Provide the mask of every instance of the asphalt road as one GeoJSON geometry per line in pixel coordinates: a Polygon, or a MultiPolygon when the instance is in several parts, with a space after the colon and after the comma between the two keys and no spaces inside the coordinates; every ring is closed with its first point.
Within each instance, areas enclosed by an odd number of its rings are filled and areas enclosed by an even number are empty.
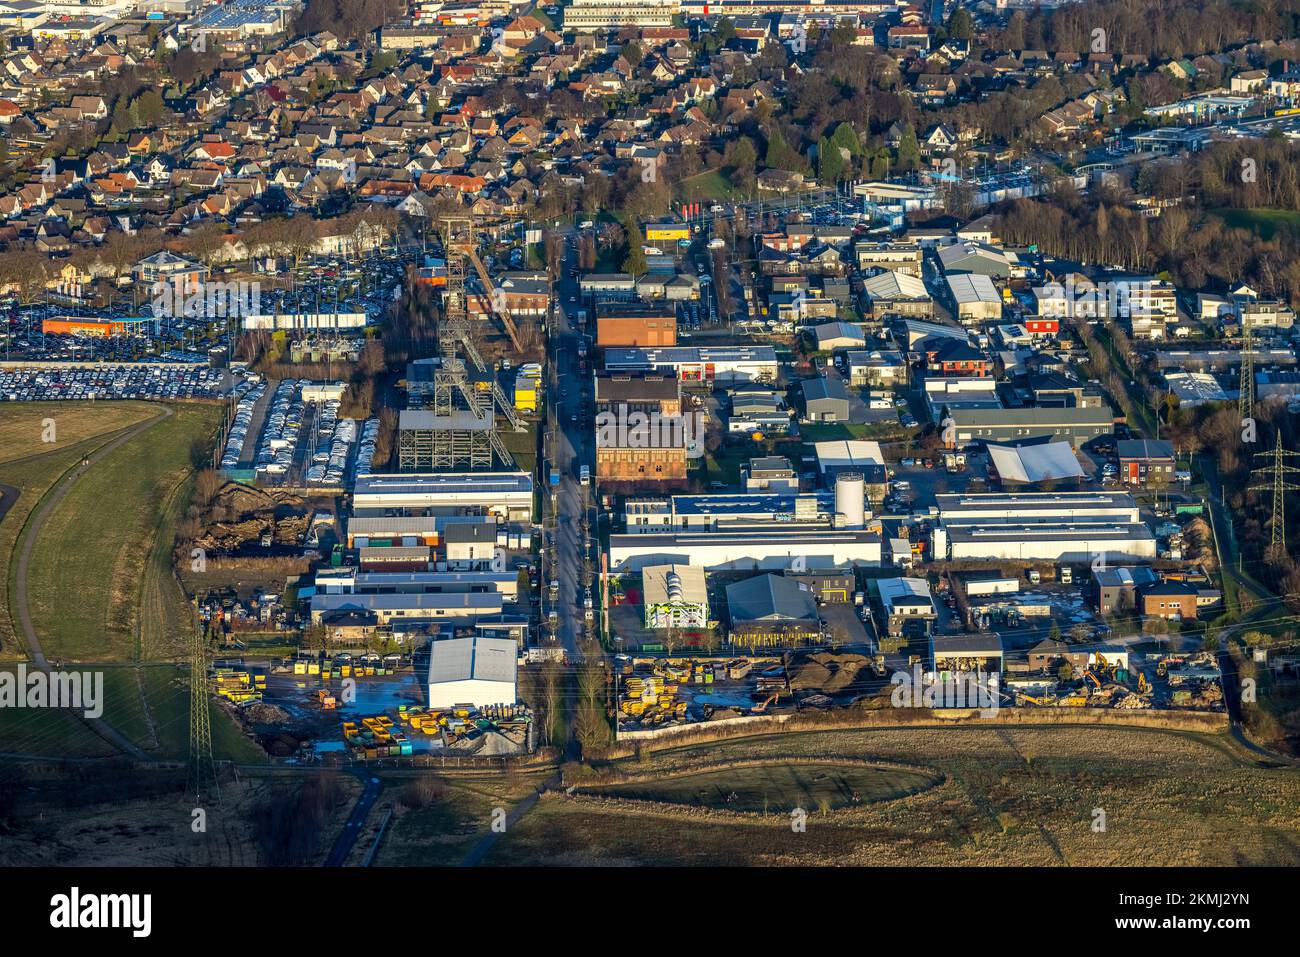
{"type": "Polygon", "coordinates": [[[378,777],[371,776],[366,780],[364,789],[355,806],[342,832],[339,836],[324,863],[324,867],[342,867],[355,845],[370,811],[383,789],[383,784],[378,777]]]}
{"type": "Polygon", "coordinates": [[[578,345],[586,333],[578,324],[576,312],[583,308],[576,278],[570,274],[577,261],[576,250],[566,245],[563,273],[556,284],[557,298],[551,344],[551,367],[554,371],[550,408],[555,411],[549,421],[551,465],[561,474],[560,489],[546,505],[548,548],[555,564],[546,573],[559,582],[558,599],[552,602],[548,594],[546,611],[556,610],[556,635],[569,660],[576,660],[584,623],[583,590],[589,586],[583,567],[584,550],[591,550],[582,533],[583,518],[590,515],[594,485],[583,487],[579,481],[580,468],[584,463],[594,472],[594,437],[592,425],[582,426],[582,409],[592,407],[591,374],[582,372],[578,345]]]}

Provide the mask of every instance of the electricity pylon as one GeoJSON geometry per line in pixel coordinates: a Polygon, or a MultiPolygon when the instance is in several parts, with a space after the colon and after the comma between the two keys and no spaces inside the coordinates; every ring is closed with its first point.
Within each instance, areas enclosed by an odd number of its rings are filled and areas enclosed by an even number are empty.
{"type": "Polygon", "coordinates": [[[205,796],[211,795],[220,800],[211,735],[207,665],[205,638],[197,628],[193,632],[191,640],[190,679],[190,734],[187,782],[187,794],[194,796],[196,803],[201,803],[205,796]]]}
{"type": "Polygon", "coordinates": [[[1239,404],[1240,417],[1243,424],[1248,420],[1253,418],[1253,408],[1255,396],[1254,363],[1252,340],[1249,323],[1243,317],[1243,342],[1240,367],[1239,404]]]}
{"type": "Polygon", "coordinates": [[[1280,545],[1282,554],[1286,554],[1286,521],[1285,496],[1287,492],[1300,490],[1300,485],[1287,477],[1291,475],[1300,475],[1300,469],[1288,463],[1293,459],[1300,458],[1300,452],[1283,449],[1281,433],[1279,429],[1275,447],[1272,451],[1255,453],[1255,457],[1271,459],[1270,463],[1254,469],[1251,475],[1256,475],[1266,480],[1249,487],[1253,491],[1265,492],[1271,491],[1273,496],[1270,547],[1280,545]]]}

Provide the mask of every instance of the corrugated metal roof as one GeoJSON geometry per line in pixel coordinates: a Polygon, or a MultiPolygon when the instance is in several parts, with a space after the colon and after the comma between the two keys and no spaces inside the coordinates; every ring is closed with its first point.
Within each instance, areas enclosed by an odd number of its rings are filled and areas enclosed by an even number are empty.
{"type": "Polygon", "coordinates": [[[481,636],[438,640],[431,643],[429,684],[455,681],[478,680],[514,683],[516,679],[518,648],[515,640],[481,636]]]}

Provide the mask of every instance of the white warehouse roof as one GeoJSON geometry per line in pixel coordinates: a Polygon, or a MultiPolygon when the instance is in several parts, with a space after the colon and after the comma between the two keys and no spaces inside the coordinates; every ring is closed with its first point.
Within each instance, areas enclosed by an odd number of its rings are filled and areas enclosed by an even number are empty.
{"type": "Polygon", "coordinates": [[[436,640],[430,646],[429,697],[431,707],[448,707],[458,704],[468,704],[480,707],[498,704],[514,704],[517,698],[516,688],[518,655],[518,644],[512,639],[476,635],[471,637],[436,640]]]}
{"type": "Polygon", "coordinates": [[[954,300],[959,304],[980,302],[1000,304],[1002,300],[991,278],[985,275],[972,273],[961,273],[948,276],[947,282],[954,300]]]}
{"type": "Polygon", "coordinates": [[[1084,473],[1069,443],[1065,442],[1053,442],[1040,445],[1016,447],[1001,446],[989,444],[987,449],[998,474],[1003,481],[1026,482],[1033,483],[1042,481],[1082,477],[1084,473]]]}

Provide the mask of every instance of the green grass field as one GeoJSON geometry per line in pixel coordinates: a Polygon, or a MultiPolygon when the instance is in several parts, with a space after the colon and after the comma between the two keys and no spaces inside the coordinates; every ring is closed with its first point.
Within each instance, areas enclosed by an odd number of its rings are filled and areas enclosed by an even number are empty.
{"type": "MultiPolygon", "coordinates": [[[[166,760],[185,760],[189,745],[189,691],[186,672],[171,665],[103,667],[103,720],[149,754],[166,760]]],[[[117,751],[69,712],[58,710],[28,710],[0,708],[0,751],[66,757],[110,757],[117,751]]],[[[209,703],[215,758],[243,763],[264,763],[267,755],[244,735],[235,723],[215,701],[209,703]]]]}
{"type": "Polygon", "coordinates": [[[0,481],[19,490],[19,497],[0,523],[0,565],[5,571],[0,577],[0,657],[12,660],[23,656],[9,598],[13,582],[13,556],[20,534],[38,502],[63,474],[78,463],[83,455],[92,453],[119,431],[157,414],[160,407],[141,403],[17,403],[0,405],[0,481]],[[55,443],[42,443],[42,419],[55,418],[55,443]]]}
{"type": "Polygon", "coordinates": [[[1261,209],[1219,208],[1210,211],[1225,221],[1229,226],[1250,230],[1265,240],[1271,240],[1280,232],[1290,234],[1294,237],[1300,237],[1300,212],[1280,209],[1261,209]]]}
{"type": "Polygon", "coordinates": [[[161,531],[166,544],[181,496],[174,491],[191,477],[191,444],[211,436],[222,412],[218,406],[184,405],[94,466],[60,502],[43,527],[34,550],[28,579],[33,619],[48,656],[81,661],[117,661],[164,656],[180,648],[189,618],[173,587],[157,576],[170,577],[170,545],[163,549],[166,562],[156,552],[161,531]],[[148,648],[137,633],[142,593],[148,601],[151,636],[148,648]]]}
{"type": "Polygon", "coordinates": [[[676,191],[678,198],[685,201],[722,201],[742,198],[725,174],[719,170],[710,170],[678,182],[676,191]]]}
{"type": "MultiPolygon", "coordinates": [[[[72,714],[64,710],[44,709],[33,710],[12,708],[0,708],[0,751],[33,755],[80,758],[112,757],[116,753],[115,749],[92,731],[72,714]]],[[[0,773],[0,787],[5,778],[0,773]]]]}
{"type": "Polygon", "coordinates": [[[39,402],[35,403],[7,403],[0,407],[0,464],[31,456],[64,451],[87,440],[125,428],[158,414],[158,406],[137,402],[110,402],[90,403],[39,402]],[[52,429],[46,428],[52,421],[52,429]],[[44,441],[53,437],[53,442],[44,441]]]}

